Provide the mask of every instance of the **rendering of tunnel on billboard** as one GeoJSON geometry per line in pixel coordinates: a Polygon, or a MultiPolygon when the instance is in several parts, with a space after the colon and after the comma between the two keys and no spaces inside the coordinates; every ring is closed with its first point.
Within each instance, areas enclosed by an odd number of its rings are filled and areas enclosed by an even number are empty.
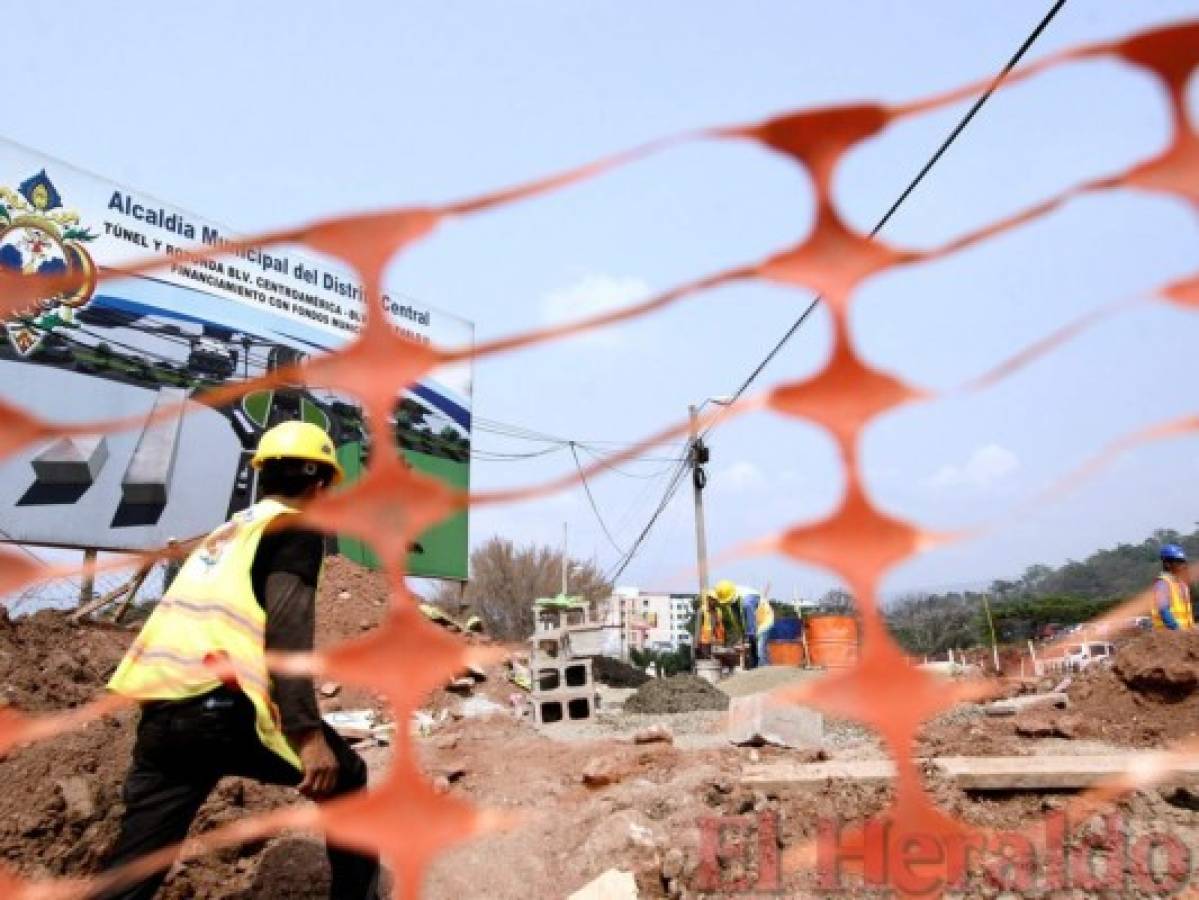
{"type": "MultiPolygon", "coordinates": [[[[232,379],[252,378],[336,348],[351,338],[362,308],[351,281],[315,260],[284,250],[196,265],[169,264],[160,275],[86,284],[76,296],[57,298],[6,323],[0,342],[0,397],[53,422],[83,422],[117,417],[149,420],[152,410],[178,408],[180,413],[122,433],[59,439],[8,459],[0,467],[0,538],[42,545],[140,551],[204,533],[253,501],[256,476],[249,463],[262,431],[289,418],[307,420],[329,431],[349,480],[357,479],[371,451],[356,398],[300,384],[254,393],[220,410],[182,401],[232,379]]],[[[0,142],[0,185],[17,184],[16,189],[0,187],[0,266],[42,272],[82,265],[92,271],[155,251],[172,253],[171,236],[185,227],[218,232],[154,201],[133,203],[128,192],[38,157],[14,170],[36,173],[23,181],[4,177],[15,168],[7,156],[32,154],[0,142]],[[88,211],[88,195],[105,198],[103,211],[88,211]]],[[[394,420],[398,447],[411,467],[465,490],[470,483],[470,372],[466,367],[438,372],[397,398],[394,420]]],[[[416,576],[466,578],[467,518],[465,511],[427,531],[411,549],[408,570],[416,576]]],[[[398,325],[418,339],[445,344],[469,343],[473,330],[460,319],[410,304],[394,304],[398,325]]],[[[363,563],[375,562],[369,550],[357,540],[337,538],[339,552],[363,563]]]]}

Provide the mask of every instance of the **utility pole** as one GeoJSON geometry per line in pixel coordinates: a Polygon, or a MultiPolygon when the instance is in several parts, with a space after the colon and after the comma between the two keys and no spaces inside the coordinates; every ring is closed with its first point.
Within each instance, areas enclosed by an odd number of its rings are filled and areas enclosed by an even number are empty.
{"type": "Polygon", "coordinates": [[[562,564],[561,578],[562,580],[561,593],[564,598],[567,596],[568,586],[568,569],[567,546],[567,532],[568,524],[564,520],[563,527],[562,564]]]}
{"type": "Polygon", "coordinates": [[[706,472],[703,467],[708,461],[710,453],[699,435],[698,426],[699,407],[690,404],[689,409],[690,441],[688,459],[691,470],[693,488],[699,592],[692,637],[692,669],[694,670],[696,654],[698,650],[704,598],[708,588],[708,565],[703,500],[703,490],[706,484],[706,472]]]}

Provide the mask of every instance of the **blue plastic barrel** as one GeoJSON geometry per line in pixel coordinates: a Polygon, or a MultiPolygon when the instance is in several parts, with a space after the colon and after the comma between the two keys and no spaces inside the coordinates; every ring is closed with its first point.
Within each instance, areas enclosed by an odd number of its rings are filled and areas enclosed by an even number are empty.
{"type": "Polygon", "coordinates": [[[801,619],[776,619],[769,633],[769,640],[797,640],[801,637],[802,627],[801,619]]]}

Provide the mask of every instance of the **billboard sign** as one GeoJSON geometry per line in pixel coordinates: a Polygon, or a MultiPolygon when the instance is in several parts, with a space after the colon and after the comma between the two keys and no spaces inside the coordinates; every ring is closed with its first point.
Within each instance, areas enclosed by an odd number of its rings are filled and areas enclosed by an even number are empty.
{"type": "MultiPolygon", "coordinates": [[[[352,339],[363,318],[362,289],[343,265],[289,245],[258,249],[197,263],[174,262],[147,276],[98,281],[107,267],[234,239],[226,228],[0,139],[0,266],[29,273],[80,272],[79,287],[4,322],[0,342],[0,398],[55,423],[145,416],[228,381],[256,376],[337,348],[352,339]]],[[[139,551],[206,532],[253,500],[255,479],[249,461],[261,432],[280,421],[303,418],[329,430],[350,480],[361,472],[369,447],[360,405],[350,396],[299,384],[253,393],[220,410],[193,403],[185,414],[118,434],[58,440],[6,459],[0,465],[0,539],[34,544],[139,551]]],[[[397,398],[394,420],[400,452],[412,467],[462,489],[468,488],[471,429],[471,366],[463,363],[440,368],[397,398]]],[[[414,575],[463,579],[467,573],[467,517],[464,511],[422,534],[410,553],[409,570],[414,575]]],[[[447,347],[470,346],[474,327],[461,319],[388,290],[386,302],[395,326],[416,341],[447,347]]],[[[341,553],[370,563],[369,552],[358,542],[339,538],[341,553]]]]}

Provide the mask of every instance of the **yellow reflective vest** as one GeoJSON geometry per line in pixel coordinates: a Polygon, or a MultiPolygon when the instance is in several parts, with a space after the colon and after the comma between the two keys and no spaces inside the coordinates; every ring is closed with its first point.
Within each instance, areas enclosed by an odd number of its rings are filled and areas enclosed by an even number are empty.
{"type": "Polygon", "coordinates": [[[757,631],[760,634],[772,627],[775,619],[772,606],[768,600],[763,596],[759,601],[755,614],[757,631]]]}
{"type": "MultiPolygon", "coordinates": [[[[1162,573],[1157,580],[1166,584],[1170,593],[1170,610],[1181,631],[1194,628],[1194,618],[1188,586],[1169,573],[1162,573]]],[[[1151,611],[1151,616],[1154,627],[1161,630],[1166,627],[1158,608],[1155,588],[1151,611]]]]}
{"type": "Polygon", "coordinates": [[[270,498],[234,515],[230,520],[211,533],[189,557],[143,627],[107,685],[112,692],[138,700],[180,700],[204,694],[226,683],[242,691],[255,706],[257,735],[265,746],[300,770],[302,764],[281,730],[279,713],[270,696],[270,677],[266,662],[264,640],[266,616],[253,591],[251,570],[258,545],[269,524],[279,515],[294,514],[296,510],[270,498]]]}

